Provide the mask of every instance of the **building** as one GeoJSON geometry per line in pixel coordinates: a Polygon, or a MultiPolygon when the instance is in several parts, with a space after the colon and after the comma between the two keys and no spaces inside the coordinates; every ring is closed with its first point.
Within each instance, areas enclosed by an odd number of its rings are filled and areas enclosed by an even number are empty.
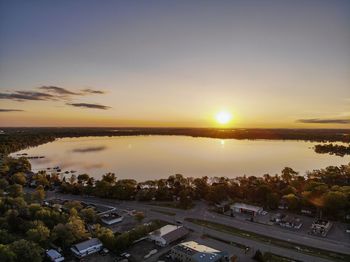
{"type": "Polygon", "coordinates": [[[330,229],[331,229],[332,225],[332,224],[330,221],[322,219],[315,219],[311,226],[311,228],[310,233],[316,235],[321,235],[325,237],[330,229]]]}
{"type": "Polygon", "coordinates": [[[241,213],[248,214],[252,216],[255,216],[260,214],[263,212],[263,208],[262,207],[250,205],[242,203],[236,203],[232,205],[231,205],[230,209],[232,214],[235,213],[241,213]]]}
{"type": "Polygon", "coordinates": [[[123,216],[121,216],[115,212],[113,212],[111,213],[105,214],[101,216],[101,221],[106,224],[109,225],[111,225],[117,223],[122,222],[123,218],[123,216]]]}
{"type": "Polygon", "coordinates": [[[47,257],[51,260],[49,261],[55,262],[59,262],[64,261],[64,257],[57,251],[54,249],[49,249],[51,250],[47,250],[46,253],[47,257]]]}
{"type": "Polygon", "coordinates": [[[186,262],[220,262],[229,261],[229,254],[225,251],[220,251],[204,245],[202,245],[194,241],[190,241],[188,242],[180,243],[172,248],[170,254],[171,258],[175,261],[186,262]]]}
{"type": "Polygon", "coordinates": [[[185,227],[181,226],[170,225],[166,225],[161,228],[150,233],[149,234],[148,239],[155,242],[155,244],[163,247],[168,245],[173,242],[182,238],[186,236],[189,232],[185,227]]]}
{"type": "Polygon", "coordinates": [[[95,253],[100,251],[101,249],[102,251],[103,246],[100,240],[96,238],[93,238],[88,240],[77,244],[72,246],[71,249],[71,250],[75,256],[79,258],[87,256],[87,255],[95,253]]]}

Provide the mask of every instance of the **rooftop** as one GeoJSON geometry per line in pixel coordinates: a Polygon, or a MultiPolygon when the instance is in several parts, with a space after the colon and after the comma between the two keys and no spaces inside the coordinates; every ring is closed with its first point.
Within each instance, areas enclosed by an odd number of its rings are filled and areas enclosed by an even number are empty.
{"type": "Polygon", "coordinates": [[[87,240],[83,242],[77,244],[72,247],[74,247],[79,251],[81,251],[89,248],[93,246],[102,245],[101,241],[97,238],[93,238],[88,240],[87,240]]]}
{"type": "Polygon", "coordinates": [[[162,237],[167,234],[179,228],[179,226],[173,225],[166,225],[150,233],[152,235],[156,235],[162,237]]]}
{"type": "Polygon", "coordinates": [[[47,256],[48,256],[52,259],[57,259],[62,257],[62,256],[59,252],[54,249],[49,249],[51,250],[46,251],[47,256]]]}
{"type": "Polygon", "coordinates": [[[258,206],[250,205],[243,203],[236,203],[232,205],[231,204],[231,208],[240,208],[255,211],[253,212],[258,212],[262,210],[263,208],[258,206]]]}
{"type": "Polygon", "coordinates": [[[187,242],[181,243],[174,247],[174,249],[181,251],[183,253],[185,253],[193,258],[194,261],[198,261],[203,262],[210,261],[212,262],[217,261],[222,258],[222,256],[226,255],[226,253],[204,245],[202,245],[194,241],[189,241],[187,242]]]}

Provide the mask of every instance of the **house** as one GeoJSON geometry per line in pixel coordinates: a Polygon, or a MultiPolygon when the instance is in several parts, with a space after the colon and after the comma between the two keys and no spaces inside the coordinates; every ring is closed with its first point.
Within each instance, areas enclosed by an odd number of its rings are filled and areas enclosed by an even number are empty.
{"type": "Polygon", "coordinates": [[[177,245],[172,248],[170,254],[171,258],[175,261],[186,262],[220,262],[229,261],[229,254],[225,251],[220,251],[204,245],[202,245],[194,241],[190,241],[188,242],[184,242],[177,245]]]}
{"type": "Polygon", "coordinates": [[[111,225],[117,223],[122,222],[123,218],[123,216],[121,216],[115,212],[110,212],[112,213],[105,214],[101,216],[101,221],[106,224],[109,225],[111,225]]]}
{"type": "Polygon", "coordinates": [[[189,232],[185,227],[181,226],[170,225],[166,225],[157,230],[153,231],[154,232],[149,233],[148,239],[155,242],[155,244],[163,247],[168,245],[173,242],[182,238],[186,236],[189,232]]]}
{"type": "Polygon", "coordinates": [[[242,203],[236,203],[232,205],[231,204],[230,210],[231,208],[231,214],[236,213],[241,213],[248,214],[252,216],[256,216],[257,215],[262,214],[263,210],[263,208],[262,207],[250,205],[242,203]]]}
{"type": "Polygon", "coordinates": [[[64,261],[64,257],[57,251],[54,249],[49,249],[51,250],[47,250],[46,253],[47,257],[51,260],[49,261],[55,262],[59,262],[64,261]]]}
{"type": "Polygon", "coordinates": [[[71,250],[75,256],[79,258],[87,256],[87,255],[95,253],[100,251],[101,249],[102,251],[103,246],[100,240],[96,238],[91,238],[93,239],[90,239],[72,246],[71,249],[71,250]]]}

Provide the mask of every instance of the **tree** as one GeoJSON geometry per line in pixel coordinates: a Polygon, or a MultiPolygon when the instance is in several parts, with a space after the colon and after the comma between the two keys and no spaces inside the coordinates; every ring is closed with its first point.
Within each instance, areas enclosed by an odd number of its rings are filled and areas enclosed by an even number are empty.
{"type": "Polygon", "coordinates": [[[4,190],[7,189],[7,188],[9,185],[8,181],[4,178],[1,178],[0,181],[0,189],[4,190]]]}
{"type": "Polygon", "coordinates": [[[92,208],[85,208],[80,211],[80,216],[88,223],[92,223],[97,221],[98,217],[95,210],[92,208]]]}
{"type": "Polygon", "coordinates": [[[35,221],[34,224],[33,222],[34,228],[28,230],[26,234],[27,234],[28,239],[37,243],[41,245],[45,245],[46,244],[48,239],[49,239],[50,234],[50,230],[40,221],[35,221]]]}
{"type": "Polygon", "coordinates": [[[284,196],[283,195],[283,199],[285,199],[287,201],[288,205],[288,209],[290,210],[294,210],[294,211],[298,209],[300,206],[300,202],[298,198],[293,194],[289,194],[284,196]]]}
{"type": "Polygon", "coordinates": [[[115,236],[113,232],[113,231],[108,228],[106,228],[99,225],[101,224],[96,224],[95,226],[95,230],[94,235],[98,238],[100,239],[104,246],[111,250],[113,250],[115,245],[115,236]]]}
{"type": "Polygon", "coordinates": [[[19,172],[17,173],[16,173],[12,176],[12,180],[13,182],[21,185],[24,186],[26,182],[26,178],[24,174],[19,172]]]}
{"type": "Polygon", "coordinates": [[[39,202],[43,201],[45,198],[45,194],[46,196],[44,188],[42,185],[39,185],[32,194],[33,199],[37,200],[39,202]]]}
{"type": "Polygon", "coordinates": [[[9,245],[6,245],[0,244],[0,261],[5,262],[14,262],[16,257],[16,255],[11,249],[9,245]]]}
{"type": "Polygon", "coordinates": [[[12,184],[14,185],[9,186],[8,191],[10,196],[16,198],[14,197],[18,197],[22,196],[23,192],[23,189],[21,185],[17,184],[12,184]]]}
{"type": "Polygon", "coordinates": [[[289,184],[294,178],[294,177],[298,175],[298,172],[294,171],[293,169],[289,167],[285,167],[282,171],[281,174],[282,172],[282,178],[285,182],[289,184]]]}
{"type": "Polygon", "coordinates": [[[10,244],[10,246],[11,250],[15,253],[16,257],[16,261],[21,262],[27,262],[29,258],[31,262],[38,262],[42,261],[41,253],[42,254],[43,253],[43,249],[38,245],[37,244],[27,240],[21,239],[10,244]]]}
{"type": "Polygon", "coordinates": [[[53,229],[52,234],[52,240],[58,244],[60,246],[64,248],[66,248],[73,244],[76,240],[75,236],[73,234],[72,230],[64,224],[60,223],[61,224],[57,224],[53,229]]]}
{"type": "Polygon", "coordinates": [[[338,191],[330,191],[324,195],[324,208],[327,214],[333,217],[339,217],[343,215],[344,215],[345,209],[349,202],[349,201],[345,193],[338,191]]]}

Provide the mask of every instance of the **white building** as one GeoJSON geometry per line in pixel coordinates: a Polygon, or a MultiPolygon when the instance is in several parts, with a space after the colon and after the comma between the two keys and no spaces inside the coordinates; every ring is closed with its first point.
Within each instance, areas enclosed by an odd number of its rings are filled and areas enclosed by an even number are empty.
{"type": "Polygon", "coordinates": [[[263,208],[262,207],[250,205],[242,203],[236,203],[232,205],[231,206],[231,212],[241,213],[248,214],[254,216],[261,214],[263,212],[263,208]]]}
{"type": "Polygon", "coordinates": [[[123,218],[123,216],[121,216],[115,212],[113,212],[111,213],[105,214],[101,216],[101,221],[106,224],[108,225],[112,225],[113,224],[122,222],[123,218]]]}
{"type": "Polygon", "coordinates": [[[49,261],[55,262],[59,262],[64,261],[64,257],[57,251],[54,249],[49,249],[51,250],[47,250],[46,253],[47,257],[51,260],[49,261]]]}
{"type": "Polygon", "coordinates": [[[181,226],[170,225],[166,225],[161,228],[150,233],[148,239],[155,242],[155,244],[163,247],[168,245],[173,242],[186,236],[189,232],[185,227],[181,226]]]}
{"type": "Polygon", "coordinates": [[[88,240],[77,244],[72,246],[71,249],[71,250],[75,256],[79,258],[87,256],[87,255],[95,253],[100,251],[101,249],[102,251],[103,246],[100,240],[96,238],[93,238],[88,240]]]}
{"type": "Polygon", "coordinates": [[[190,241],[188,242],[180,243],[172,248],[170,254],[171,258],[175,261],[186,262],[220,262],[229,261],[229,254],[225,251],[220,251],[215,249],[198,243],[194,241],[190,241]]]}

